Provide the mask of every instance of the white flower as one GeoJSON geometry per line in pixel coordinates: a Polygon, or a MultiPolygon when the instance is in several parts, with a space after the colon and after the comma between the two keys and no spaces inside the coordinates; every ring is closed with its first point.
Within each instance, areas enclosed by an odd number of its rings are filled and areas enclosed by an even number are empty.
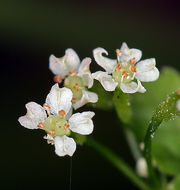
{"type": "Polygon", "coordinates": [[[142,86],[141,82],[148,82],[157,80],[159,76],[159,72],[157,68],[155,67],[156,63],[154,58],[148,59],[138,62],[141,59],[142,53],[140,50],[136,49],[129,49],[126,43],[123,43],[120,50],[116,50],[117,56],[117,60],[108,58],[103,56],[103,52],[104,54],[108,55],[107,51],[105,49],[101,48],[97,48],[93,50],[93,54],[96,62],[102,67],[104,68],[106,72],[100,71],[98,71],[92,74],[93,78],[99,81],[102,85],[106,91],[114,91],[117,86],[119,86],[124,93],[132,93],[139,92],[143,93],[147,90],[142,86]],[[133,81],[137,79],[137,82],[133,81]]]}
{"type": "Polygon", "coordinates": [[[76,52],[72,49],[68,49],[65,51],[65,55],[61,58],[57,58],[53,55],[50,56],[49,61],[49,67],[51,71],[55,74],[54,81],[60,83],[64,78],[64,86],[72,90],[73,94],[73,109],[77,109],[85,104],[89,102],[94,103],[98,102],[98,97],[96,93],[90,92],[86,88],[91,88],[93,85],[94,80],[90,71],[89,67],[91,62],[91,58],[87,58],[83,59],[81,63],[79,58],[76,52]]]}
{"type": "Polygon", "coordinates": [[[146,160],[142,157],[138,159],[136,165],[136,172],[137,172],[139,176],[143,177],[147,177],[148,175],[147,165],[146,160]]]}
{"type": "Polygon", "coordinates": [[[178,100],[177,103],[177,110],[180,111],[180,100],[178,100]]]}
{"type": "Polygon", "coordinates": [[[69,74],[70,71],[75,70],[77,69],[80,63],[80,60],[77,54],[74,50],[69,48],[65,51],[65,55],[64,56],[60,58],[56,58],[54,55],[50,55],[49,60],[49,67],[52,72],[56,75],[59,75],[63,77],[69,74]]]}
{"type": "Polygon", "coordinates": [[[58,84],[55,84],[51,89],[50,93],[47,95],[46,102],[43,107],[38,104],[33,102],[26,104],[27,111],[27,115],[23,116],[18,119],[21,125],[29,129],[40,129],[44,130],[48,134],[43,138],[47,139],[48,144],[55,144],[55,151],[57,155],[62,156],[68,155],[72,156],[76,149],[76,144],[73,138],[69,137],[71,133],[71,131],[83,135],[88,135],[92,133],[94,126],[92,120],[93,115],[94,117],[94,112],[89,112],[91,111],[86,112],[78,113],[72,115],[72,110],[71,108],[72,104],[71,102],[73,94],[72,94],[71,90],[65,87],[59,88],[58,84]]]}

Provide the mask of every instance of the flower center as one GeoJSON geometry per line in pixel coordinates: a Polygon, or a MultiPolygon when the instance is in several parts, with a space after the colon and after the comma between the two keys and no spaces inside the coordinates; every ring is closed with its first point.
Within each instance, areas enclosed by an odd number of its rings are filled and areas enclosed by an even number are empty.
{"type": "Polygon", "coordinates": [[[134,79],[134,76],[136,72],[135,62],[136,63],[134,59],[130,59],[130,61],[128,62],[119,62],[119,60],[112,74],[113,79],[120,84],[121,82],[126,83],[128,83],[134,79]]]}
{"type": "Polygon", "coordinates": [[[54,115],[50,115],[45,121],[43,124],[43,128],[40,128],[46,131],[49,135],[56,136],[70,135],[69,125],[67,120],[64,118],[62,118],[58,116],[54,115]]]}
{"type": "Polygon", "coordinates": [[[80,100],[82,96],[82,90],[86,89],[85,88],[85,86],[82,79],[81,78],[81,77],[75,75],[73,76],[69,76],[65,79],[64,84],[64,86],[70,89],[71,89],[71,90],[73,94],[73,101],[80,100]]]}

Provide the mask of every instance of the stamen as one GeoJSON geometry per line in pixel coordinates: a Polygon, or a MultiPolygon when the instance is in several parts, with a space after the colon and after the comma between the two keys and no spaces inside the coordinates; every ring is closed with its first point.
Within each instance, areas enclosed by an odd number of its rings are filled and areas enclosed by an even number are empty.
{"type": "Polygon", "coordinates": [[[119,58],[122,54],[122,51],[118,49],[116,49],[116,53],[119,58]]]}
{"type": "Polygon", "coordinates": [[[76,91],[79,91],[79,86],[77,82],[74,87],[76,91]]]}
{"type": "Polygon", "coordinates": [[[76,99],[74,96],[71,101],[74,102],[76,99]]]}
{"type": "Polygon", "coordinates": [[[40,122],[37,127],[40,129],[44,128],[45,126],[45,124],[41,122],[40,122]]]}
{"type": "Polygon", "coordinates": [[[136,63],[135,58],[131,59],[130,60],[130,64],[135,65],[136,63]]]}
{"type": "Polygon", "coordinates": [[[69,70],[69,75],[73,76],[77,74],[76,70],[71,70],[70,72],[69,70]]]}
{"type": "Polygon", "coordinates": [[[61,83],[63,79],[63,77],[59,75],[55,75],[57,76],[54,76],[53,80],[55,81],[53,82],[60,83],[61,83]]]}
{"type": "Polygon", "coordinates": [[[64,124],[64,128],[66,131],[69,127],[69,126],[66,122],[66,124],[64,124]]]}
{"type": "Polygon", "coordinates": [[[136,72],[136,68],[133,64],[133,66],[130,66],[130,71],[134,73],[136,72]]]}
{"type": "Polygon", "coordinates": [[[62,117],[64,117],[66,114],[67,113],[63,110],[61,110],[57,113],[62,117]]]}
{"type": "Polygon", "coordinates": [[[55,134],[55,130],[53,128],[48,134],[50,135],[54,135],[55,134]]]}
{"type": "Polygon", "coordinates": [[[122,73],[121,73],[124,79],[125,78],[128,76],[128,72],[126,71],[122,71],[122,73]]]}
{"type": "Polygon", "coordinates": [[[122,68],[121,67],[120,64],[117,64],[115,70],[118,71],[122,68]]]}
{"type": "Polygon", "coordinates": [[[122,51],[118,49],[116,49],[117,61],[120,62],[120,56],[122,55],[122,51]]]}
{"type": "Polygon", "coordinates": [[[50,108],[50,106],[46,103],[44,103],[43,106],[43,108],[49,110],[50,108]]]}

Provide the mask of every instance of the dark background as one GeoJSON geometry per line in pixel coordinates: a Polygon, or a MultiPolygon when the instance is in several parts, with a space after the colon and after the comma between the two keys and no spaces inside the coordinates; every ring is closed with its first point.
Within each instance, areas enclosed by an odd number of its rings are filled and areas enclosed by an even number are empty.
{"type": "MultiPolygon", "coordinates": [[[[44,133],[39,130],[29,130],[22,127],[17,121],[18,117],[26,113],[24,106],[28,101],[34,101],[40,104],[44,103],[46,96],[53,84],[52,75],[48,68],[48,59],[50,54],[54,54],[59,57],[63,56],[65,49],[71,47],[78,53],[81,59],[87,56],[92,57],[92,50],[98,46],[103,47],[115,58],[115,49],[120,47],[121,43],[125,41],[131,47],[137,48],[143,50],[143,59],[148,58],[155,57],[159,69],[164,65],[172,66],[180,70],[179,36],[180,32],[180,7],[177,1],[172,0],[166,1],[57,1],[24,1],[23,0],[0,1],[0,38],[1,66],[1,126],[0,183],[0,189],[69,189],[70,179],[70,157],[64,157],[62,158],[55,155],[53,146],[48,145],[43,139],[44,133]]],[[[72,189],[102,189],[106,190],[113,189],[137,189],[128,180],[93,150],[85,146],[81,147],[79,145],[72,159],[72,189]]],[[[123,137],[122,131],[118,126],[114,112],[105,112],[98,110],[94,118],[95,128],[93,136],[97,139],[110,147],[133,166],[134,162],[123,137]]],[[[91,66],[94,72],[97,68],[94,60],[91,66]]]]}

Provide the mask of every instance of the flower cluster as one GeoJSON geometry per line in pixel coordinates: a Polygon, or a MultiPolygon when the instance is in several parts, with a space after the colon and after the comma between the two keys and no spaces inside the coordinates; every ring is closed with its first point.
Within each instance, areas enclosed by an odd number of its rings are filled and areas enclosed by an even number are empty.
{"type": "MultiPolygon", "coordinates": [[[[48,134],[44,137],[49,144],[55,145],[55,151],[57,155],[62,156],[68,155],[72,156],[76,149],[76,144],[72,136],[73,133],[77,133],[83,135],[88,135],[92,133],[94,127],[92,119],[94,112],[89,111],[73,114],[73,107],[75,110],[90,102],[95,104],[98,100],[98,95],[95,93],[88,90],[93,86],[94,79],[99,80],[106,91],[114,91],[117,86],[125,93],[145,92],[145,88],[142,86],[140,81],[145,82],[156,80],[159,76],[159,72],[155,65],[155,59],[153,58],[138,62],[142,55],[141,51],[136,49],[129,49],[125,42],[123,43],[121,49],[116,50],[117,55],[117,59],[113,60],[102,56],[102,52],[108,55],[107,51],[102,48],[98,48],[94,49],[93,54],[96,62],[105,69],[106,72],[100,71],[91,74],[89,66],[90,68],[91,59],[87,57],[80,62],[80,60],[76,52],[72,49],[67,49],[64,56],[60,58],[51,55],[49,59],[49,67],[55,76],[54,77],[55,85],[53,85],[49,93],[43,106],[40,105],[34,102],[30,102],[26,104],[27,113],[19,118],[18,120],[23,127],[30,129],[39,129],[43,130],[48,134]],[[63,81],[64,87],[60,89],[59,84],[63,81]]],[[[178,110],[180,106],[178,102],[178,110]]]]}
{"type": "Polygon", "coordinates": [[[84,58],[81,63],[79,58],[75,51],[72,49],[67,49],[64,56],[60,58],[57,58],[53,55],[50,56],[49,61],[49,67],[51,71],[55,74],[54,81],[60,83],[61,83],[64,78],[64,86],[72,90],[73,94],[73,100],[72,98],[73,104],[73,109],[77,109],[81,107],[88,102],[95,103],[97,102],[98,98],[97,94],[89,91],[88,92],[87,88],[91,88],[93,85],[93,78],[89,68],[91,62],[91,58],[84,58]]]}

